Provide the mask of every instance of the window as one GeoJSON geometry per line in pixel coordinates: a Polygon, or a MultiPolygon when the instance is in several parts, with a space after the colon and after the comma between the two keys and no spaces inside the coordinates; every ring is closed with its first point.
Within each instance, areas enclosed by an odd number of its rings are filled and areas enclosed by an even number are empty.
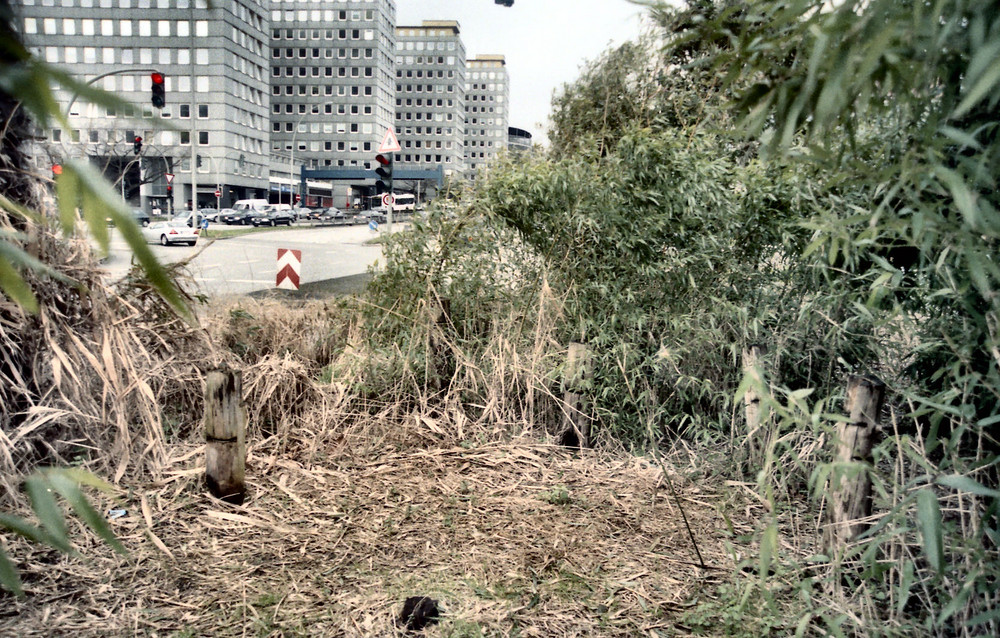
{"type": "Polygon", "coordinates": [[[179,118],[190,118],[190,104],[179,104],[179,118]]]}
{"type": "Polygon", "coordinates": [[[208,105],[200,104],[198,107],[198,118],[203,119],[208,118],[209,112],[208,105]]]}
{"type": "Polygon", "coordinates": [[[198,145],[209,145],[209,131],[198,131],[198,145]]]}

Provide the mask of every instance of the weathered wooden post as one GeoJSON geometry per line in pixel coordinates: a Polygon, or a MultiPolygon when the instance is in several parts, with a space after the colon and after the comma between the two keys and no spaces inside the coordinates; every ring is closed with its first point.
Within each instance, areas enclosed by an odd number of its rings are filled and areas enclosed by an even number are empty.
{"type": "Polygon", "coordinates": [[[205,406],[204,416],[206,440],[206,483],[213,496],[231,503],[242,504],[245,496],[245,464],[246,454],[245,433],[247,416],[242,397],[242,372],[227,369],[209,371],[206,381],[205,406]]]}
{"type": "Polygon", "coordinates": [[[593,373],[589,348],[584,343],[570,342],[563,382],[565,411],[563,416],[560,440],[560,445],[571,447],[591,447],[591,431],[590,402],[586,394],[585,384],[592,378],[593,373]]]}
{"type": "Polygon", "coordinates": [[[835,462],[838,467],[831,473],[828,523],[825,530],[825,545],[831,555],[837,555],[851,541],[864,531],[867,524],[863,520],[871,515],[871,478],[868,467],[872,462],[872,449],[874,434],[883,400],[885,385],[878,378],[853,376],[848,380],[847,399],[848,422],[839,424],[837,428],[835,462]]]}
{"type": "Polygon", "coordinates": [[[454,361],[445,336],[448,332],[448,327],[451,322],[450,315],[450,298],[438,298],[438,303],[431,306],[430,311],[434,325],[431,330],[429,345],[430,363],[429,376],[429,386],[436,391],[446,391],[449,387],[454,371],[454,361]]]}
{"type": "MultiPolygon", "coordinates": [[[[769,443],[769,431],[760,432],[763,420],[763,412],[761,406],[761,397],[758,392],[758,385],[750,385],[744,396],[746,420],[746,435],[745,444],[747,451],[750,468],[759,468],[766,454],[766,450],[769,443]]],[[[760,344],[750,344],[742,353],[744,374],[759,374],[764,357],[768,351],[767,346],[760,344]]],[[[766,381],[760,377],[759,382],[762,384],[766,381]]]]}

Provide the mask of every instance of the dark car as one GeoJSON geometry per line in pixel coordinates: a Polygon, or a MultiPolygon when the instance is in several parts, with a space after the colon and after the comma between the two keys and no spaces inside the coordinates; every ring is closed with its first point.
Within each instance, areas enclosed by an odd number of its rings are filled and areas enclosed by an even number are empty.
{"type": "Polygon", "coordinates": [[[221,211],[219,221],[228,225],[240,224],[243,216],[249,211],[245,209],[243,210],[225,209],[221,211]]]}
{"type": "Polygon", "coordinates": [[[284,225],[291,226],[295,218],[295,214],[289,210],[278,210],[268,212],[258,217],[252,218],[251,223],[255,226],[264,226],[262,225],[273,226],[284,225]]]}
{"type": "Polygon", "coordinates": [[[239,219],[237,223],[241,225],[252,225],[257,226],[258,224],[254,221],[267,215],[265,212],[254,209],[248,209],[241,212],[239,219]]]}
{"type": "MultiPolygon", "coordinates": [[[[142,208],[134,208],[130,210],[131,216],[137,224],[143,227],[148,226],[151,220],[150,216],[142,208]]],[[[106,217],[106,223],[110,226],[114,226],[114,220],[110,217],[106,217]]]]}

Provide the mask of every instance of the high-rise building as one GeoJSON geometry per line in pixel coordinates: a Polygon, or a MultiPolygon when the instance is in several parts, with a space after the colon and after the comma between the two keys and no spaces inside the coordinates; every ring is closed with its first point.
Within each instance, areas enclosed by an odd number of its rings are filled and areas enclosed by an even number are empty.
{"type": "Polygon", "coordinates": [[[490,162],[496,155],[507,148],[509,112],[509,84],[504,55],[480,55],[467,61],[466,77],[465,136],[465,163],[473,177],[476,170],[490,162]]]}
{"type": "Polygon", "coordinates": [[[422,21],[420,26],[397,26],[396,31],[396,94],[395,127],[402,149],[395,157],[398,167],[415,169],[433,169],[441,165],[446,175],[462,176],[465,170],[463,143],[465,138],[465,49],[460,36],[460,25],[456,20],[422,21]]]}
{"type": "Polygon", "coordinates": [[[47,130],[53,155],[85,156],[98,165],[112,181],[118,180],[127,198],[148,208],[166,206],[166,174],[174,174],[172,205],[176,210],[195,198],[199,206],[231,203],[235,199],[261,196],[267,189],[270,123],[267,0],[237,0],[209,5],[205,0],[20,0],[16,20],[27,46],[38,57],[126,101],[114,108],[87,103],[64,91],[56,94],[61,108],[68,113],[71,130],[47,130]],[[165,75],[165,104],[161,110],[151,104],[151,75],[154,71],[165,75]],[[132,153],[137,136],[143,139],[141,155],[132,153]],[[192,163],[198,189],[197,198],[192,197],[192,163]]]}
{"type": "MultiPolygon", "coordinates": [[[[395,116],[394,32],[396,9],[394,0],[315,0],[305,1],[273,0],[271,4],[271,150],[278,168],[271,188],[288,189],[288,169],[280,171],[281,164],[291,167],[293,175],[298,175],[299,164],[311,168],[371,168],[376,149],[395,116]]],[[[310,188],[311,200],[305,203],[340,205],[349,186],[345,184],[320,184],[310,188]]]]}

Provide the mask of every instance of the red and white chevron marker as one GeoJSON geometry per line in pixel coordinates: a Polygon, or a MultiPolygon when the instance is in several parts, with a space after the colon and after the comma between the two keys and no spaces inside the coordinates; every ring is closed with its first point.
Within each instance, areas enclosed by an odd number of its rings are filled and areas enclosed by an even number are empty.
{"type": "Polygon", "coordinates": [[[300,281],[301,250],[279,248],[277,251],[277,264],[276,287],[281,289],[298,290],[300,281]]]}

